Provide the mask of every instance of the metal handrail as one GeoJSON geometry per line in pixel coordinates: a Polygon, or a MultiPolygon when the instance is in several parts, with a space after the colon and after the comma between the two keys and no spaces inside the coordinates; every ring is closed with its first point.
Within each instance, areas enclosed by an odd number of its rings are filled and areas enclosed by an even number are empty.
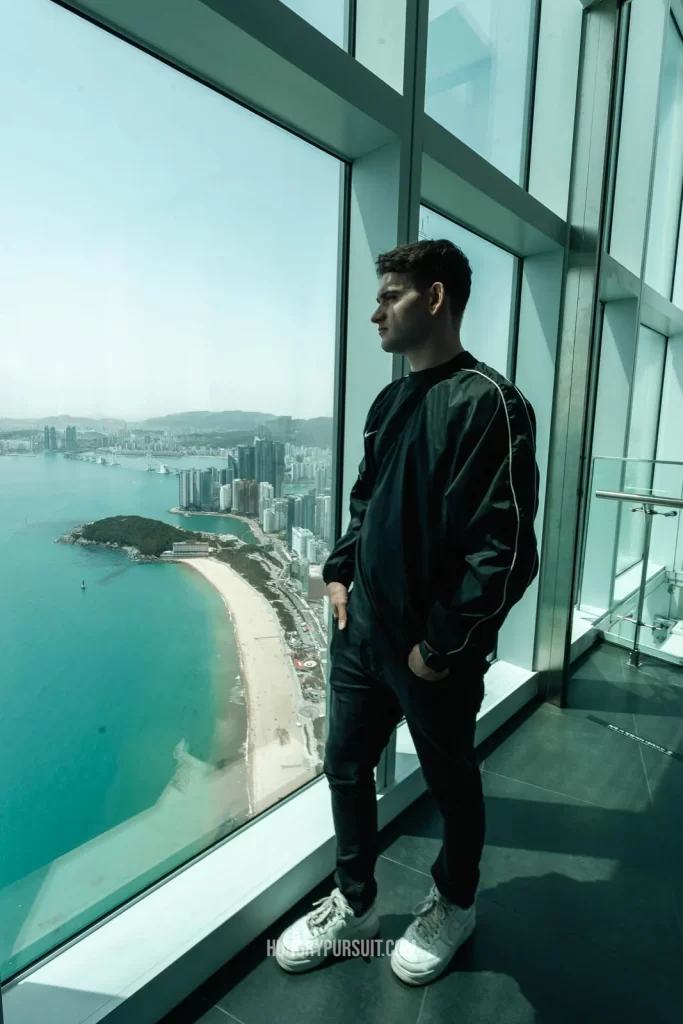
{"type": "Polygon", "coordinates": [[[643,508],[633,508],[632,511],[642,511],[645,516],[645,535],[643,547],[643,562],[637,608],[635,619],[628,617],[622,617],[634,622],[635,626],[633,646],[629,661],[631,665],[637,668],[640,664],[639,633],[641,626],[646,625],[642,620],[645,598],[653,518],[657,515],[668,517],[677,516],[677,509],[683,509],[683,499],[679,498],[632,494],[624,492],[598,490],[595,494],[597,498],[635,503],[643,508]],[[674,510],[667,512],[658,512],[653,509],[657,504],[674,510]]]}
{"type": "Polygon", "coordinates": [[[683,499],[679,498],[650,495],[635,494],[624,492],[608,491],[598,490],[595,497],[607,499],[630,501],[643,504],[654,505],[683,509],[683,499]]]}
{"type": "Polygon", "coordinates": [[[660,465],[670,465],[683,466],[683,462],[678,460],[670,460],[652,459],[644,457],[630,457],[608,456],[593,456],[592,461],[594,463],[598,461],[636,462],[660,465]]]}

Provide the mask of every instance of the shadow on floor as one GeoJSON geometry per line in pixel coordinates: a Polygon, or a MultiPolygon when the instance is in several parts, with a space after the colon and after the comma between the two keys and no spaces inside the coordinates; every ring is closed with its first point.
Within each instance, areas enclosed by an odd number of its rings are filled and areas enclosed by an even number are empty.
{"type": "MultiPolygon", "coordinates": [[[[568,709],[537,703],[524,709],[479,750],[487,805],[487,841],[481,867],[477,930],[443,977],[424,989],[410,989],[392,975],[387,957],[339,960],[305,975],[286,975],[266,953],[266,944],[334,885],[329,878],[163,1021],[167,1024],[225,1024],[232,1019],[247,1024],[392,1021],[396,1024],[429,1024],[457,1020],[473,1024],[561,1024],[580,1021],[670,1023],[680,1017],[680,975],[683,953],[683,670],[652,661],[635,671],[626,665],[627,652],[604,644],[573,665],[568,709]]],[[[430,868],[440,845],[440,820],[429,794],[418,801],[384,831],[377,872],[382,940],[398,938],[410,921],[412,908],[431,887],[430,868]]]]}

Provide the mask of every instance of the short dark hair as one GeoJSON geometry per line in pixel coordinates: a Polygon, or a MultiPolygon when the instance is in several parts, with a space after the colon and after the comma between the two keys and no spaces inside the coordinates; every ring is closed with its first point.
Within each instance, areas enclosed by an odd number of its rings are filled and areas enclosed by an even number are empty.
{"type": "Polygon", "coordinates": [[[472,271],[468,260],[460,248],[446,238],[436,240],[421,240],[399,246],[388,252],[380,254],[376,261],[377,272],[380,276],[386,273],[402,273],[408,275],[416,288],[420,291],[424,291],[437,281],[441,282],[449,299],[453,316],[457,321],[461,319],[470,296],[472,271]]]}

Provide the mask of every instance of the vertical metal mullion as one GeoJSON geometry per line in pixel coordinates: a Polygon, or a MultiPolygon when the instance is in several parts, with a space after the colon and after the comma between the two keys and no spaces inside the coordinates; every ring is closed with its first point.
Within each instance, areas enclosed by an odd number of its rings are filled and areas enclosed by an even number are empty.
{"type": "MultiPolygon", "coordinates": [[[[674,260],[670,286],[669,291],[669,298],[672,303],[674,300],[674,291],[678,266],[678,256],[681,243],[681,237],[683,230],[683,183],[682,181],[678,207],[678,224],[674,252],[674,260]]],[[[683,21],[679,25],[672,1],[669,10],[669,16],[672,21],[683,43],[683,21]]],[[[683,11],[679,14],[683,19],[683,11]]]]}
{"type": "Polygon", "coordinates": [[[535,0],[534,9],[530,27],[530,59],[527,74],[525,106],[525,118],[523,126],[524,145],[522,149],[520,172],[520,181],[525,191],[529,190],[531,163],[531,157],[533,142],[533,125],[536,91],[536,84],[540,39],[541,9],[543,0],[535,0]]]}
{"type": "MultiPolygon", "coordinates": [[[[350,219],[351,199],[351,167],[345,163],[341,175],[339,201],[339,232],[337,272],[337,314],[335,364],[334,371],[333,440],[332,507],[332,521],[331,525],[332,541],[336,542],[341,533],[344,456],[344,431],[345,425],[348,298],[350,219]]],[[[325,705],[327,710],[330,705],[329,677],[330,673],[329,640],[332,634],[333,619],[331,609],[328,615],[328,653],[325,686],[325,705]]],[[[325,721],[325,736],[327,737],[329,717],[326,712],[325,721]]]]}
{"type": "Polygon", "coordinates": [[[587,403],[587,374],[594,344],[604,226],[606,176],[614,108],[618,30],[617,0],[604,0],[584,12],[577,107],[569,197],[568,241],[560,315],[560,338],[558,348],[549,457],[549,467],[544,536],[545,557],[539,582],[539,609],[536,652],[541,673],[540,688],[544,699],[563,704],[566,698],[567,666],[571,636],[571,599],[574,589],[578,521],[577,508],[587,403]]]}
{"type": "Polygon", "coordinates": [[[524,276],[522,258],[516,257],[514,261],[512,298],[508,339],[507,370],[508,379],[515,383],[516,376],[518,356],[521,303],[524,276]]]}
{"type": "MultiPolygon", "coordinates": [[[[667,19],[662,36],[659,64],[657,99],[655,111],[655,129],[653,147],[650,156],[650,166],[645,217],[645,225],[641,258],[640,276],[635,319],[636,340],[627,414],[627,423],[624,438],[623,457],[627,459],[630,442],[637,361],[640,344],[641,316],[648,250],[650,240],[651,214],[658,144],[660,106],[661,102],[661,77],[667,38],[668,21],[667,19]]],[[[624,506],[621,506],[618,522],[615,555],[615,573],[618,563],[618,555],[624,518],[623,512],[624,506]]],[[[627,463],[623,462],[620,487],[623,491],[627,463]]]]}
{"type": "Polygon", "coordinates": [[[345,21],[345,30],[344,47],[350,55],[355,58],[356,46],[356,34],[357,6],[358,0],[346,0],[345,21]]]}
{"type": "MultiPolygon", "coordinates": [[[[601,314],[599,325],[596,318],[596,336],[589,373],[588,398],[584,445],[582,455],[582,470],[579,488],[579,511],[577,555],[577,582],[572,599],[574,603],[579,599],[583,576],[583,560],[585,553],[594,469],[593,462],[593,448],[598,389],[600,359],[604,329],[605,307],[600,303],[601,314]]],[[[630,22],[630,6],[626,5],[619,11],[617,28],[618,36],[617,46],[615,100],[608,160],[603,251],[608,252],[611,235],[619,146],[630,22]]]]}
{"type": "MultiPolygon", "coordinates": [[[[409,98],[409,116],[401,141],[398,224],[398,244],[414,240],[418,238],[421,193],[422,131],[424,114],[428,21],[428,0],[406,0],[406,12],[403,90],[404,96],[409,98]]],[[[391,785],[395,779],[396,735],[395,730],[382,754],[376,773],[376,787],[380,791],[391,785]]],[[[397,379],[406,373],[406,364],[403,357],[394,355],[392,359],[392,379],[397,379]]]]}

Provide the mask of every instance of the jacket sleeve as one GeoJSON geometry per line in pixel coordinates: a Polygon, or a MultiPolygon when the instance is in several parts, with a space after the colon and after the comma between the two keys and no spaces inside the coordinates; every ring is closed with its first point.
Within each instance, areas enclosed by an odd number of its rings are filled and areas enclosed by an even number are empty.
{"type": "Polygon", "coordinates": [[[532,408],[516,390],[507,396],[496,386],[471,402],[453,404],[447,435],[453,439],[454,455],[448,471],[443,511],[445,527],[445,555],[438,594],[428,614],[425,642],[442,656],[455,656],[470,648],[486,654],[493,649],[495,637],[511,607],[518,601],[539,570],[534,522],[538,504],[538,472],[535,456],[535,422],[532,408]]]}
{"type": "Polygon", "coordinates": [[[338,581],[348,588],[354,577],[356,543],[372,493],[373,479],[364,457],[359,466],[359,474],[350,494],[350,521],[346,532],[337,542],[326,562],[323,571],[323,578],[326,584],[338,581]]]}

